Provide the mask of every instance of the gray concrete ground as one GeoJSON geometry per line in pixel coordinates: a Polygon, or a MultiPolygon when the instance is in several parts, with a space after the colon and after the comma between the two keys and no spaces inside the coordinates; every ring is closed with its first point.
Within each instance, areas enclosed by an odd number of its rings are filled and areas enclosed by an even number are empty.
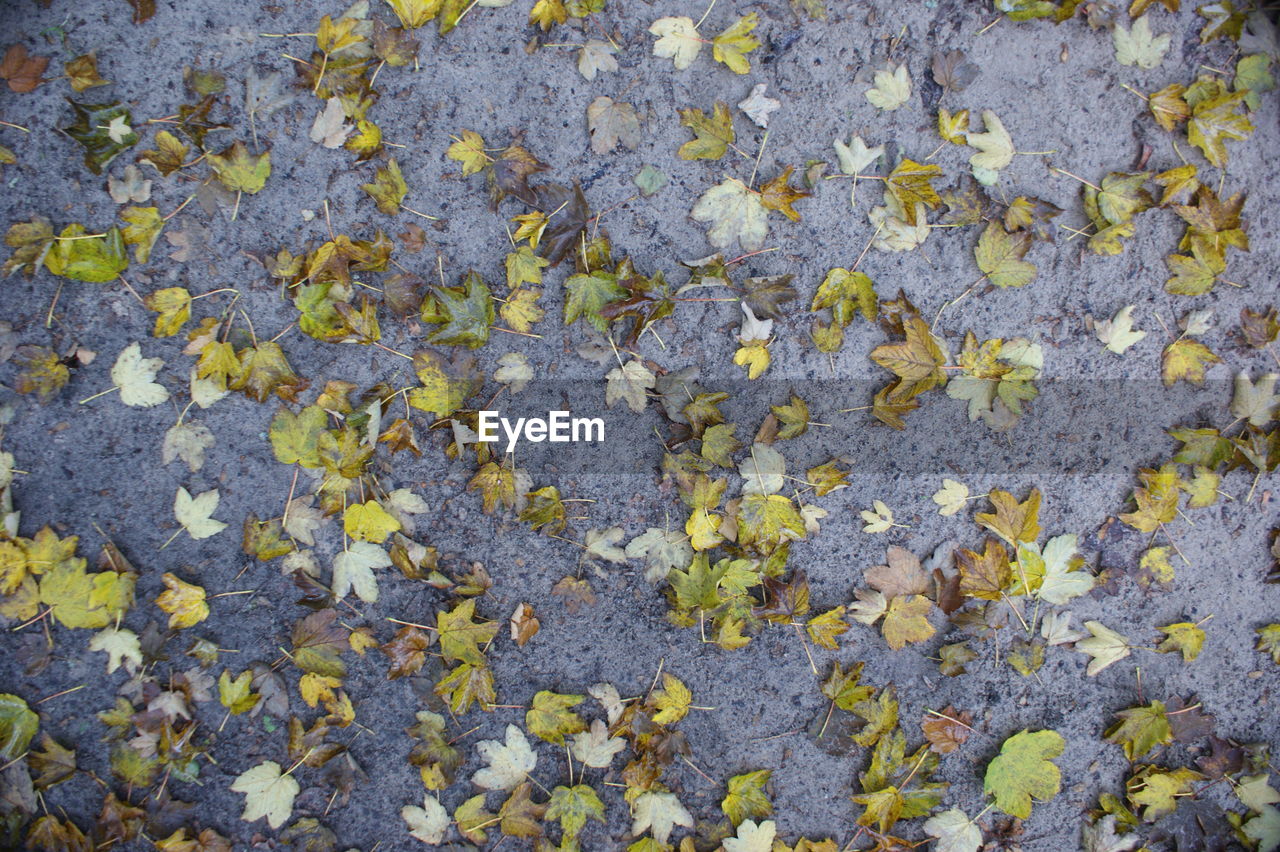
{"type": "MultiPolygon", "coordinates": [[[[958,631],[891,653],[877,631],[855,624],[836,651],[812,650],[818,669],[865,660],[865,682],[896,685],[909,744],[920,742],[918,719],[948,704],[973,713],[976,734],[941,766],[946,806],[981,811],[983,771],[1007,735],[1051,726],[1065,736],[1062,794],[1035,809],[1018,843],[1028,851],[1078,848],[1080,826],[1101,792],[1122,795],[1129,762],[1101,737],[1116,711],[1155,698],[1197,695],[1223,738],[1280,746],[1276,701],[1280,670],[1253,647],[1255,629],[1280,617],[1280,586],[1263,585],[1276,479],[1236,470],[1222,480],[1223,500],[1176,525],[1177,577],[1166,591],[1143,590],[1131,576],[1148,538],[1109,520],[1124,510],[1138,467],[1166,462],[1175,446],[1159,428],[1229,424],[1230,376],[1274,369],[1273,353],[1244,348],[1231,336],[1241,308],[1276,304],[1280,112],[1274,92],[1263,96],[1250,140],[1231,144],[1222,194],[1244,191],[1252,252],[1231,254],[1226,284],[1194,299],[1164,293],[1164,256],[1175,249],[1183,224],[1167,210],[1144,213],[1122,255],[1095,257],[1065,230],[1030,252],[1040,275],[1026,288],[977,292],[946,311],[940,325],[955,350],[965,329],[982,338],[1028,336],[1045,347],[1044,397],[1008,439],[966,419],[962,404],[934,393],[887,456],[855,466],[853,486],[816,501],[830,513],[818,535],[792,546],[792,566],[806,569],[816,605],[846,604],[891,543],[925,556],[946,542],[981,543],[972,510],[941,518],[930,498],[945,475],[963,479],[973,492],[1042,490],[1044,534],[1079,533],[1088,567],[1119,578],[1069,608],[1149,645],[1159,624],[1213,617],[1198,661],[1140,652],[1090,679],[1084,655],[1053,647],[1037,677],[1021,677],[986,647],[964,677],[944,678],[931,658],[958,631]],[[1053,417],[1132,398],[1148,432],[1115,435],[1115,460],[1082,474],[1059,463],[1053,417]],[[1203,389],[1165,391],[1158,382],[1165,330],[1190,309],[1213,309],[1216,324],[1202,339],[1222,358],[1203,389]],[[1147,337],[1121,358],[1103,350],[1084,323],[1131,304],[1147,337]],[[904,526],[866,535],[857,512],[881,498],[904,526]],[[960,472],[917,458],[912,444],[969,452],[960,472]]],[[[980,2],[832,3],[827,21],[800,19],[785,2],[719,3],[707,19],[710,33],[752,10],[762,17],[751,73],[738,77],[704,54],[685,72],[652,55],[648,24],[662,15],[703,13],[679,2],[614,2],[582,32],[560,26],[549,40],[576,44],[604,28],[621,46],[618,71],[583,80],[570,48],[524,49],[533,36],[524,0],[504,9],[474,9],[446,39],[424,27],[417,68],[383,68],[373,117],[403,169],[412,208],[444,219],[420,254],[395,257],[424,278],[474,269],[497,286],[508,245],[504,218],[525,211],[512,201],[491,213],[479,177],[463,179],[444,153],[452,135],[473,129],[498,146],[517,131],[558,182],[580,181],[617,253],[682,285],[681,261],[711,253],[704,229],[687,215],[699,195],[727,174],[747,178],[755,164],[731,151],[722,162],[679,161],[674,152],[688,137],[675,110],[743,100],[758,81],[778,100],[758,174],[835,158],[831,140],[855,133],[919,161],[938,148],[935,107],[996,110],[1022,152],[1001,175],[994,196],[1038,195],[1064,208],[1059,224],[1085,227],[1079,183],[1050,166],[1093,180],[1134,167],[1150,145],[1149,169],[1173,168],[1185,156],[1219,179],[1190,146],[1155,125],[1138,95],[1235,62],[1228,40],[1201,46],[1195,6],[1149,12],[1155,31],[1173,33],[1169,55],[1152,71],[1117,65],[1109,33],[1082,21],[1011,23],[980,2]],[[591,153],[584,111],[601,94],[634,104],[644,121],[638,149],[591,153]],[[914,82],[911,102],[891,114],[873,109],[863,94],[888,57],[906,63],[914,82]],[[981,71],[964,92],[940,94],[927,70],[934,51],[964,50],[981,71]],[[632,178],[647,163],[670,176],[659,194],[636,199],[632,178]]],[[[302,608],[290,579],[240,553],[237,530],[244,515],[279,516],[293,472],[273,460],[265,432],[275,408],[234,395],[195,415],[217,438],[201,473],[160,463],[160,439],[184,405],[189,364],[178,339],[150,339],[151,317],[120,284],[65,283],[47,330],[44,323],[59,280],[46,272],[5,279],[3,303],[18,342],[98,352],[51,403],[4,392],[13,413],[2,444],[23,471],[12,490],[25,536],[50,523],[92,558],[108,536],[139,569],[138,604],[123,623],[138,632],[164,615],[152,604],[169,570],[216,592],[253,589],[257,594],[215,599],[209,619],[167,645],[174,670],[193,634],[238,652],[223,658],[234,669],[275,660],[302,608]],[[106,386],[115,355],[131,340],[167,364],[160,378],[174,401],[150,410],[126,408],[112,397],[76,404],[106,386]],[[172,493],[220,488],[227,532],[198,543],[173,534],[172,493]]],[[[660,667],[684,679],[701,707],[682,723],[696,768],[677,761],[664,778],[699,820],[717,821],[725,777],[768,767],[779,836],[854,838],[856,777],[870,755],[853,744],[831,754],[805,732],[828,709],[802,644],[790,630],[771,629],[742,651],[723,651],[665,620],[666,602],[638,565],[582,567],[577,545],[535,534],[512,518],[488,516],[464,489],[474,465],[446,459],[433,432],[419,461],[400,454],[380,469],[388,487],[410,487],[431,505],[417,533],[457,567],[479,560],[495,581],[479,611],[504,621],[518,601],[532,603],[543,629],[522,649],[501,634],[490,653],[501,704],[522,706],[541,688],[571,693],[608,680],[626,696],[644,693],[660,667]],[[583,571],[599,600],[574,616],[550,590],[559,579],[583,571]]],[[[733,388],[732,418],[750,436],[765,409],[807,385],[815,422],[802,453],[849,456],[887,434],[863,411],[842,414],[826,403],[830,389],[856,388],[864,406],[887,374],[866,356],[886,339],[879,327],[856,320],[841,351],[828,360],[810,344],[808,302],[829,267],[854,264],[873,232],[865,212],[880,201],[876,183],[861,181],[852,211],[847,181],[823,181],[798,205],[800,223],[770,215],[769,251],[741,263],[746,274],[792,273],[801,298],[784,307],[766,378],[748,385],[732,361],[740,309],[730,302],[683,303],[637,350],[668,371],[697,364],[704,386],[733,388]]],[[[226,74],[223,139],[248,138],[242,98],[246,74],[295,73],[287,54],[308,56],[310,38],[267,38],[264,33],[312,33],[320,16],[343,11],[321,3],[161,3],[153,20],[135,26],[124,2],[5,3],[2,40],[63,61],[92,50],[111,85],[84,98],[127,102],[138,129],[187,102],[181,71],[188,64],[226,74]]],[[[264,190],[230,210],[186,206],[165,232],[196,234],[191,258],[180,263],[163,236],[150,263],[125,273],[134,289],[238,287],[260,338],[280,333],[297,317],[248,254],[325,240],[325,202],[334,231],[362,238],[427,223],[410,214],[383,216],[359,188],[376,168],[307,138],[320,101],[295,89],[296,101],[256,126],[274,167],[264,190]]],[[[388,681],[380,653],[352,662],[346,685],[362,727],[347,736],[369,780],[332,807],[319,771],[304,770],[294,816],[318,816],[345,848],[411,849],[398,813],[423,795],[403,730],[429,702],[418,678],[388,681]]],[[[100,229],[118,208],[59,127],[69,122],[65,79],[28,94],[0,93],[0,118],[31,130],[0,129],[19,163],[4,167],[0,228],[38,215],[100,229]]],[[[30,701],[79,685],[85,688],[39,706],[43,729],[76,750],[80,767],[111,779],[98,711],[109,708],[126,674],[105,675],[85,632],[53,627],[53,661],[32,676],[12,652],[38,627],[7,635],[0,685],[30,701]]],[[[686,516],[673,491],[658,489],[657,407],[652,404],[607,463],[534,478],[586,503],[573,531],[621,525],[629,537],[686,516]]],[[[216,700],[196,708],[217,763],[169,792],[194,804],[190,824],[214,827],[245,849],[268,829],[238,820],[244,798],[228,789],[235,776],[266,758],[283,762],[285,730],[242,715],[227,721],[216,700]]],[[[978,228],[936,229],[918,252],[869,253],[861,265],[886,298],[900,289],[930,318],[978,277],[972,251],[978,228]]],[[[602,411],[606,369],[573,354],[583,330],[561,327],[563,266],[548,272],[539,340],[499,333],[478,356],[490,374],[501,354],[520,351],[545,377],[590,383],[602,411]]],[[[408,362],[380,349],[319,343],[292,330],[279,342],[315,390],[331,379],[412,384],[408,362]]],[[[428,621],[447,595],[383,571],[381,600],[343,615],[388,640],[386,617],[428,621]]],[[[621,789],[600,786],[608,820],[584,830],[584,849],[623,849],[631,826],[621,789]]],[[[88,826],[104,791],[83,773],[45,794],[47,807],[88,826]]],[[[523,712],[506,708],[459,719],[466,743],[495,738],[523,712]]],[[[192,182],[151,175],[153,204],[168,213],[194,188],[192,182]]],[[[402,352],[420,347],[421,327],[383,317],[383,343],[402,352]]],[[[934,156],[950,185],[966,172],[969,149],[949,145],[934,156]]],[[[539,782],[565,783],[563,754],[540,744],[539,782]]],[[[764,134],[737,114],[738,146],[754,155],[764,134]]],[[[1186,765],[1198,751],[1175,745],[1157,756],[1162,765],[1186,765]]],[[[342,543],[333,524],[317,547],[324,565],[342,543]]],[[[441,796],[450,809],[472,793],[464,779],[441,796]]],[[[1241,811],[1223,784],[1203,798],[1241,811]]],[[[109,167],[116,176],[151,137],[109,167]]],[[[462,780],[483,763],[468,749],[462,780]]],[[[899,831],[922,840],[917,819],[899,831]]]]}

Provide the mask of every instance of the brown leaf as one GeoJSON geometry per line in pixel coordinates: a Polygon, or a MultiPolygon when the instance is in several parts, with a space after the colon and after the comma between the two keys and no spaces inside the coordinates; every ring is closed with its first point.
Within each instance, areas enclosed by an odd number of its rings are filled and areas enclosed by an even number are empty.
{"type": "Polygon", "coordinates": [[[527,603],[519,603],[510,619],[511,636],[518,646],[523,646],[540,630],[540,622],[534,614],[533,608],[527,603]]]}
{"type": "Polygon", "coordinates": [[[981,554],[966,548],[958,548],[955,554],[956,565],[960,573],[960,592],[969,597],[995,601],[1001,599],[1004,590],[1009,584],[1012,578],[1011,566],[1004,545],[993,539],[987,539],[984,550],[981,554]]]}
{"type": "Polygon", "coordinates": [[[967,711],[959,712],[949,704],[937,716],[929,714],[922,721],[923,734],[930,744],[930,749],[939,754],[945,754],[956,751],[968,738],[972,731],[972,715],[967,711]]]}
{"type": "Polygon", "coordinates": [[[155,0],[126,0],[134,10],[133,23],[138,24],[144,23],[154,15],[156,10],[155,0]]]}
{"type": "Polygon", "coordinates": [[[406,231],[398,235],[405,251],[412,254],[416,254],[422,251],[425,246],[426,236],[424,229],[416,224],[411,223],[406,227],[406,231]]]}
{"type": "Polygon", "coordinates": [[[957,610],[963,605],[964,599],[960,591],[960,575],[956,573],[948,576],[941,569],[935,568],[933,573],[935,602],[945,615],[949,615],[957,610]]]}
{"type": "Polygon", "coordinates": [[[887,564],[873,566],[865,571],[865,579],[868,585],[881,592],[889,599],[905,595],[926,594],[929,590],[928,578],[921,566],[920,560],[908,550],[897,546],[892,546],[887,549],[887,564]]]}
{"type": "Polygon", "coordinates": [[[15,44],[9,48],[0,64],[0,78],[7,80],[9,88],[16,93],[27,93],[32,91],[44,82],[42,76],[49,63],[49,58],[29,55],[25,46],[21,44],[15,44]]]}
{"type": "Polygon", "coordinates": [[[426,661],[426,649],[431,645],[433,636],[413,626],[404,626],[396,633],[392,640],[381,646],[381,650],[389,657],[391,664],[388,674],[388,679],[392,680],[414,674],[420,670],[426,661]]]}
{"type": "Polygon", "coordinates": [[[956,92],[961,91],[975,80],[980,70],[976,64],[968,62],[966,54],[960,50],[952,50],[946,54],[938,53],[934,54],[932,61],[932,72],[935,82],[945,90],[956,92]]]}
{"type": "Polygon", "coordinates": [[[1013,495],[1008,492],[993,488],[988,497],[995,509],[995,513],[976,513],[975,518],[978,524],[994,532],[1013,546],[1018,542],[1034,542],[1039,533],[1038,515],[1041,499],[1040,490],[1033,488],[1024,502],[1019,503],[1013,495]]]}
{"type": "Polygon", "coordinates": [[[597,599],[589,583],[584,579],[567,576],[553,586],[552,593],[561,597],[566,607],[571,614],[576,614],[582,606],[594,606],[597,599]]]}
{"type": "Polygon", "coordinates": [[[809,197],[810,193],[794,189],[789,184],[789,179],[795,167],[788,166],[783,172],[771,181],[761,186],[760,192],[762,205],[768,210],[774,210],[782,213],[792,221],[800,221],[801,216],[792,206],[794,202],[805,197],[809,197]]]}

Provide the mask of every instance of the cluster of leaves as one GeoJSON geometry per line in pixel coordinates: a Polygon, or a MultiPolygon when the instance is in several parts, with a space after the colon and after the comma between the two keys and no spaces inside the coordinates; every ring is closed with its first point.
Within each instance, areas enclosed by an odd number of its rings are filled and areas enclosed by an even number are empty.
{"type": "Polygon", "coordinates": [[[893,303],[882,303],[881,324],[889,335],[902,340],[881,345],[872,351],[871,360],[895,374],[895,379],[875,394],[871,411],[875,418],[896,429],[905,429],[904,416],[920,407],[919,397],[926,392],[945,386],[947,396],[967,402],[969,419],[981,419],[994,430],[1005,430],[1014,427],[1027,404],[1039,394],[1034,384],[1043,366],[1043,354],[1040,346],[1024,338],[987,340],[980,343],[971,332],[966,332],[956,364],[952,366],[946,345],[924,320],[901,292],[893,303]],[[948,378],[948,369],[958,371],[948,378]]]}

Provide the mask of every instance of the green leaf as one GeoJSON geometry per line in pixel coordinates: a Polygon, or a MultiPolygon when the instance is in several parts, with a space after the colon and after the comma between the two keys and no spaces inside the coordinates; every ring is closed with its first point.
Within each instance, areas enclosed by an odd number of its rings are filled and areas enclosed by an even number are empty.
{"type": "Polygon", "coordinates": [[[28,744],[38,729],[39,719],[36,713],[30,710],[25,700],[15,695],[7,694],[0,694],[0,758],[7,762],[15,759],[27,751],[28,744]]]}
{"type": "Polygon", "coordinates": [[[682,160],[711,159],[718,159],[724,155],[735,140],[735,133],[732,120],[732,115],[726,103],[718,101],[714,103],[712,116],[708,116],[700,109],[694,108],[680,110],[680,123],[693,131],[695,138],[685,143],[678,149],[677,154],[682,160]]]}
{"type": "Polygon", "coordinates": [[[544,740],[559,745],[563,745],[565,736],[585,731],[587,727],[583,719],[571,710],[586,699],[584,695],[562,695],[547,690],[543,690],[534,695],[530,710],[526,711],[526,726],[530,732],[544,740]]]}
{"type": "Polygon", "coordinates": [[[93,283],[105,283],[113,280],[130,265],[122,233],[118,228],[110,228],[104,236],[86,236],[84,226],[72,223],[64,229],[45,256],[44,263],[51,273],[71,279],[93,283]]]}
{"type": "Polygon", "coordinates": [[[378,168],[372,182],[360,186],[374,200],[379,211],[390,216],[397,213],[407,193],[408,189],[395,158],[391,158],[385,166],[378,168]]]}
{"type": "Polygon", "coordinates": [[[746,819],[756,819],[772,815],[773,809],[765,790],[772,771],[765,769],[734,776],[727,780],[727,794],[719,806],[735,827],[746,819]]]}
{"type": "Polygon", "coordinates": [[[1022,287],[1034,280],[1038,270],[1035,265],[1023,259],[1032,243],[1030,232],[1021,231],[1011,235],[1000,224],[993,222],[988,224],[980,237],[975,250],[975,259],[980,269],[992,283],[999,287],[1022,287]]]}
{"type": "Polygon", "coordinates": [[[243,142],[237,141],[219,154],[209,154],[207,158],[218,180],[230,191],[255,194],[261,190],[271,172],[270,153],[266,151],[259,155],[250,154],[243,142]]]}
{"type": "Polygon", "coordinates": [[[433,343],[464,346],[474,349],[484,345],[488,340],[490,331],[495,319],[494,303],[490,289],[477,273],[469,271],[459,287],[437,287],[432,290],[448,320],[430,335],[429,340],[433,343]]]}
{"type": "Polygon", "coordinates": [[[269,429],[269,437],[277,462],[288,465],[296,463],[309,468],[316,468],[321,466],[317,444],[320,435],[327,427],[328,417],[325,411],[317,405],[306,406],[297,416],[284,407],[274,416],[269,429]]]}
{"type": "Polygon", "coordinates": [[[104,167],[119,154],[138,142],[139,137],[131,129],[132,119],[129,109],[118,102],[102,104],[79,103],[67,98],[75,114],[76,122],[61,129],[85,149],[84,163],[95,174],[102,175],[104,167]]]}
{"type": "Polygon", "coordinates": [[[604,807],[593,788],[583,783],[572,787],[558,786],[552,791],[545,818],[559,822],[566,842],[574,839],[585,825],[588,818],[604,823],[604,807]]]}
{"type": "Polygon", "coordinates": [[[1066,744],[1063,737],[1051,729],[1033,732],[1025,730],[1008,738],[1002,746],[1001,751],[988,766],[984,781],[984,792],[995,796],[995,807],[1009,815],[1025,819],[1031,815],[1033,801],[1049,801],[1060,791],[1060,770],[1050,761],[1062,754],[1066,744]]]}
{"type": "Polygon", "coordinates": [[[1106,739],[1123,747],[1126,757],[1131,761],[1137,760],[1157,746],[1171,743],[1173,738],[1164,703],[1157,700],[1148,705],[1121,710],[1116,714],[1119,721],[1106,733],[1106,739]]]}
{"type": "Polygon", "coordinates": [[[600,312],[607,305],[626,296],[628,292],[618,284],[616,275],[603,270],[599,270],[586,274],[576,274],[568,278],[564,285],[566,289],[564,323],[567,326],[583,317],[601,333],[606,333],[608,324],[600,312]]]}
{"type": "Polygon", "coordinates": [[[849,325],[855,315],[859,313],[868,321],[873,321],[878,314],[879,302],[872,280],[864,273],[840,268],[832,268],[819,286],[812,303],[811,310],[831,308],[833,319],[842,327],[849,325]]]}

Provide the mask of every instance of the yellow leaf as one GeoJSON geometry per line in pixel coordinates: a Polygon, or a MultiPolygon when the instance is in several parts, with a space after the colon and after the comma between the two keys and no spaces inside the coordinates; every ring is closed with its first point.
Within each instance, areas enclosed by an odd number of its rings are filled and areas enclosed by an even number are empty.
{"type": "Polygon", "coordinates": [[[190,318],[190,307],[192,300],[189,292],[180,286],[162,289],[149,294],[144,301],[147,308],[158,313],[153,332],[153,337],[166,337],[176,335],[190,318]]]}
{"type": "Polygon", "coordinates": [[[205,591],[202,587],[184,582],[171,573],[165,572],[161,578],[167,589],[157,597],[156,604],[163,611],[170,614],[169,627],[181,629],[191,627],[205,620],[209,614],[209,608],[205,598],[205,591]]]}
{"type": "Polygon", "coordinates": [[[349,506],[344,513],[344,529],[346,534],[357,540],[383,543],[390,534],[401,529],[401,523],[385,511],[380,504],[372,499],[365,503],[349,506]]]}
{"type": "Polygon", "coordinates": [[[741,18],[713,39],[713,59],[723,63],[737,74],[747,74],[750,70],[750,64],[744,55],[758,48],[761,43],[751,35],[759,20],[758,13],[753,12],[741,18]]]}

